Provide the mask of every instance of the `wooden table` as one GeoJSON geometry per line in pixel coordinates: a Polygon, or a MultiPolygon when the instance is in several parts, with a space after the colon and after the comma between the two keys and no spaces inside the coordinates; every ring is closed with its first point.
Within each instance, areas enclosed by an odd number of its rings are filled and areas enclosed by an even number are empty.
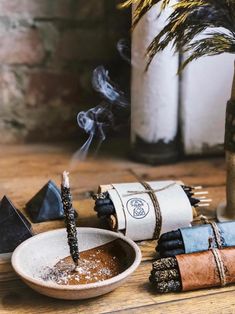
{"type": "MultiPolygon", "coordinates": [[[[211,210],[203,213],[213,216],[216,207],[220,201],[224,200],[225,194],[225,167],[223,158],[203,159],[190,160],[173,165],[154,167],[139,164],[123,159],[101,159],[94,161],[90,160],[76,164],[72,169],[70,164],[72,152],[70,148],[47,145],[34,145],[30,146],[0,146],[0,186],[1,196],[7,194],[18,208],[22,209],[25,203],[50,179],[54,180],[58,185],[60,180],[60,173],[65,169],[70,170],[75,206],[79,212],[81,226],[100,226],[93,210],[93,202],[89,197],[89,191],[96,191],[99,184],[134,181],[138,179],[150,180],[167,179],[180,179],[189,184],[202,185],[208,189],[213,200],[211,210]]],[[[83,301],[69,301],[55,300],[38,294],[29,288],[19,280],[0,282],[0,313],[27,313],[34,314],[59,313],[63,314],[78,313],[182,313],[235,313],[235,286],[193,292],[159,295],[149,285],[148,278],[151,267],[151,262],[154,257],[154,248],[156,244],[154,241],[146,242],[139,243],[142,250],[143,259],[139,268],[122,287],[105,296],[83,301]]],[[[33,229],[37,233],[47,229],[62,227],[64,223],[60,221],[55,223],[34,224],[33,229]]]]}

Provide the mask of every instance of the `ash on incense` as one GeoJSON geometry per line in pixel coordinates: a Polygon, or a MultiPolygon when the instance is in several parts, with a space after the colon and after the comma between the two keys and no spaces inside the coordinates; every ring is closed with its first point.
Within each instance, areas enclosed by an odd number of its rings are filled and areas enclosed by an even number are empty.
{"type": "Polygon", "coordinates": [[[47,268],[41,278],[46,281],[51,281],[60,285],[72,285],[87,284],[96,282],[100,282],[118,275],[120,273],[126,269],[126,265],[124,256],[120,251],[120,247],[116,245],[116,241],[112,242],[80,253],[80,258],[77,266],[75,271],[73,259],[69,256],[61,260],[52,268],[47,268]]]}

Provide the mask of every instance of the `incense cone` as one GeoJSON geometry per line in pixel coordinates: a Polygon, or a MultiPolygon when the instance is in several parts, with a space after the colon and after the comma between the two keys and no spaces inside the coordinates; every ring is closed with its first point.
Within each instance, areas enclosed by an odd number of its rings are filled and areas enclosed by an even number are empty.
{"type": "Polygon", "coordinates": [[[220,204],[217,210],[217,219],[222,222],[222,221],[235,220],[235,73],[234,75],[230,100],[227,104],[226,114],[225,137],[225,142],[226,164],[226,204],[220,204]]]}

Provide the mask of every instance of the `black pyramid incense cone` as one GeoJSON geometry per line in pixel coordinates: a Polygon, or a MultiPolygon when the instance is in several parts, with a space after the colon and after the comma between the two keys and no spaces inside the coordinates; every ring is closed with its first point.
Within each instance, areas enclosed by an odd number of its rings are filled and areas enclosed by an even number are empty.
{"type": "Polygon", "coordinates": [[[50,180],[47,184],[45,184],[42,188],[26,205],[26,210],[30,217],[33,222],[36,223],[42,222],[59,219],[64,219],[64,212],[59,189],[54,182],[50,180]]]}
{"type": "Polygon", "coordinates": [[[20,211],[18,211],[9,199],[5,195],[0,203],[0,253],[10,253],[21,243],[32,236],[33,234],[31,230],[31,226],[29,222],[20,211]]]}
{"type": "Polygon", "coordinates": [[[72,203],[72,195],[71,195],[68,172],[64,171],[62,175],[61,192],[62,203],[63,205],[65,216],[65,222],[67,230],[68,243],[70,248],[70,253],[73,261],[75,265],[75,270],[78,265],[79,255],[76,224],[75,216],[75,212],[72,203]]]}

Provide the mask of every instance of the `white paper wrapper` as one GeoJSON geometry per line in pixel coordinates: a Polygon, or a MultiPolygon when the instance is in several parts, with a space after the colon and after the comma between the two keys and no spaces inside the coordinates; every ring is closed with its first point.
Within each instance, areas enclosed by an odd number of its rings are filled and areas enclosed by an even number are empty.
{"type": "Polygon", "coordinates": [[[188,198],[179,183],[172,181],[157,181],[153,182],[147,182],[153,190],[161,190],[154,192],[160,209],[161,221],[156,220],[156,210],[149,193],[144,191],[146,190],[142,184],[138,182],[134,183],[112,184],[107,190],[115,208],[117,220],[117,230],[123,233],[127,236],[136,241],[141,240],[146,240],[156,238],[155,232],[156,224],[160,224],[160,234],[183,227],[188,227],[193,219],[193,214],[191,205],[188,198]]]}

